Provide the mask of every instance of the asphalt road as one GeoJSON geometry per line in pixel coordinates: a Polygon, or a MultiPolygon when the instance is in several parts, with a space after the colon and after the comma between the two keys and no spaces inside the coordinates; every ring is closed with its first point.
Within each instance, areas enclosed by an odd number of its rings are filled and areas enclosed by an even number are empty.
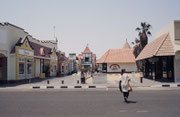
{"type": "Polygon", "coordinates": [[[129,99],[133,103],[128,103],[123,102],[122,94],[118,91],[99,91],[95,90],[89,91],[76,91],[48,90],[27,90],[29,91],[23,90],[6,90],[0,91],[0,117],[127,117],[172,117],[180,117],[180,90],[156,91],[157,90],[136,91],[132,92],[129,99]]]}

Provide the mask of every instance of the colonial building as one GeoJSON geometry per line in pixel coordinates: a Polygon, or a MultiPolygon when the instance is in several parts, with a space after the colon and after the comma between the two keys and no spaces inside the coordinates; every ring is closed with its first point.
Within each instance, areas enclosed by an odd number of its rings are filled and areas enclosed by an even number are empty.
{"type": "Polygon", "coordinates": [[[77,66],[76,57],[76,53],[70,53],[69,56],[69,69],[71,73],[77,73],[77,66]]]}
{"type": "Polygon", "coordinates": [[[34,38],[30,35],[23,29],[19,27],[12,24],[5,22],[7,23],[0,23],[0,81],[3,82],[14,81],[23,80],[27,80],[32,78],[39,77],[56,76],[57,72],[57,57],[56,53],[57,45],[57,40],[51,41],[53,40],[45,41],[41,41],[34,38]]]}
{"type": "Polygon", "coordinates": [[[58,75],[60,76],[64,76],[69,74],[69,61],[68,57],[66,57],[64,52],[59,51],[58,54],[58,75]]]}
{"type": "Polygon", "coordinates": [[[155,40],[150,43],[147,45],[145,47],[136,59],[138,61],[142,61],[144,64],[144,68],[143,72],[145,77],[148,77],[156,80],[165,81],[180,82],[180,20],[176,20],[171,23],[166,27],[156,34],[155,40]]]}
{"type": "Polygon", "coordinates": [[[77,58],[78,58],[80,63],[79,66],[80,64],[83,69],[85,68],[86,69],[93,70],[94,72],[96,65],[96,54],[95,54],[92,52],[90,50],[88,46],[89,45],[87,45],[84,51],[80,54],[79,54],[77,58]]]}
{"type": "Polygon", "coordinates": [[[133,50],[127,42],[126,42],[123,47],[122,49],[109,49],[97,62],[98,66],[98,70],[104,72],[117,73],[121,72],[122,69],[126,69],[126,72],[136,72],[137,70],[137,68],[135,60],[135,56],[133,54],[133,50]]]}

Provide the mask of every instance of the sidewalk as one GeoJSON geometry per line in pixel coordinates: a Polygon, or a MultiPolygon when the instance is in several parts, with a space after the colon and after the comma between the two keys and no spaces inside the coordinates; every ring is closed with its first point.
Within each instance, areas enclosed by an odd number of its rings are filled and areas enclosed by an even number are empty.
{"type": "MultiPolygon", "coordinates": [[[[0,88],[10,88],[25,89],[35,87],[42,88],[46,89],[44,88],[98,88],[96,87],[103,88],[119,88],[119,86],[120,74],[103,74],[99,73],[93,75],[93,79],[89,74],[86,78],[86,84],[81,84],[80,81],[80,76],[79,74],[75,74],[63,77],[57,77],[53,78],[45,79],[39,82],[28,83],[24,84],[16,84],[8,85],[4,87],[1,86],[0,88]],[[48,83],[47,81],[49,81],[49,85],[48,83]]],[[[180,83],[163,83],[156,81],[151,80],[149,79],[143,78],[143,83],[140,83],[140,78],[137,74],[133,75],[134,74],[129,74],[129,75],[131,79],[130,85],[133,87],[142,88],[148,87],[146,88],[152,88],[157,87],[155,88],[164,87],[180,87],[180,83]]]]}

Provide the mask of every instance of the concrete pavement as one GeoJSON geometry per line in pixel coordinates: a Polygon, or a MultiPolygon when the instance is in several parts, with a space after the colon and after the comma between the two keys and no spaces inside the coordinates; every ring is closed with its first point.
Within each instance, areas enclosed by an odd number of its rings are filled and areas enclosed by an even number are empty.
{"type": "Polygon", "coordinates": [[[180,113],[180,98],[180,94],[178,90],[162,91],[152,90],[154,91],[135,91],[131,93],[129,99],[130,103],[123,102],[122,94],[118,91],[76,91],[47,90],[25,90],[27,91],[19,90],[21,91],[14,90],[4,91],[0,90],[0,117],[111,117],[153,117],[179,117],[180,113]]]}

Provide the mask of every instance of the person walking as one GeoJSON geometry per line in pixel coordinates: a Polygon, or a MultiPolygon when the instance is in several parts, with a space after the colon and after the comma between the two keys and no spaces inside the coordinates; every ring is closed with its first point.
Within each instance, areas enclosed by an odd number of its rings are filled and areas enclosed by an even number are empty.
{"type": "Polygon", "coordinates": [[[123,93],[124,100],[127,104],[128,102],[127,100],[129,96],[129,92],[133,90],[132,89],[129,83],[130,82],[130,78],[129,78],[128,74],[124,73],[127,71],[124,69],[122,69],[121,73],[121,77],[119,83],[119,88],[121,92],[122,93],[123,93]]]}
{"type": "Polygon", "coordinates": [[[84,70],[81,70],[81,84],[85,84],[85,79],[84,70]]]}

